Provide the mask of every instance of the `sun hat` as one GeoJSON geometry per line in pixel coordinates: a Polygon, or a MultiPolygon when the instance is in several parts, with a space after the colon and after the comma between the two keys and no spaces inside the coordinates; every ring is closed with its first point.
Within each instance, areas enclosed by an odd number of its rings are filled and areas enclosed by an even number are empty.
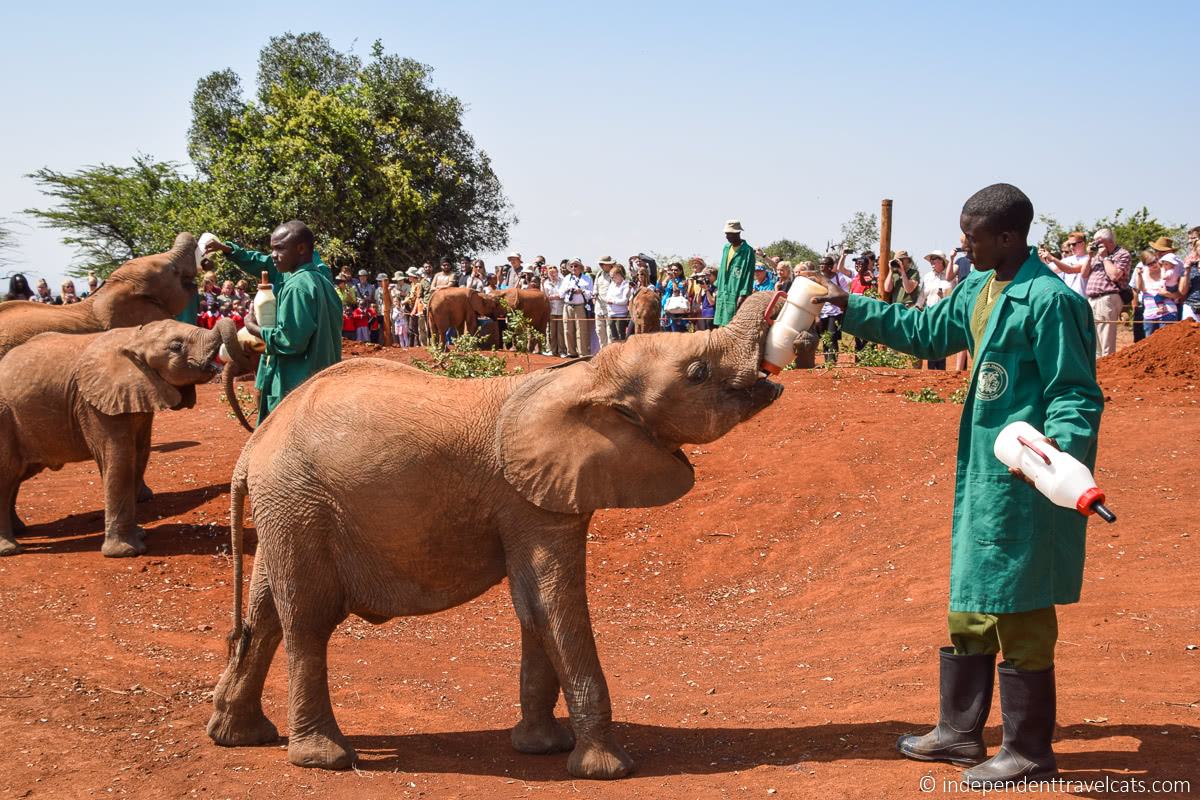
{"type": "Polygon", "coordinates": [[[357,274],[361,277],[368,276],[369,276],[369,274],[368,270],[364,269],[360,269],[357,274]]]}
{"type": "Polygon", "coordinates": [[[617,263],[611,256],[606,255],[600,259],[596,262],[600,265],[613,265],[617,263]]]}
{"type": "Polygon", "coordinates": [[[418,268],[414,266],[409,268],[406,272],[406,275],[410,277],[421,277],[421,274],[418,268]]]}
{"type": "Polygon", "coordinates": [[[397,269],[394,273],[391,279],[393,281],[398,282],[404,279],[407,275],[402,271],[397,269]]]}
{"type": "Polygon", "coordinates": [[[1162,236],[1150,244],[1150,248],[1163,253],[1174,252],[1176,248],[1172,239],[1168,237],[1162,236]]]}
{"type": "Polygon", "coordinates": [[[943,251],[937,250],[931,250],[925,257],[926,262],[932,262],[933,257],[940,258],[944,263],[947,259],[943,251]]]}
{"type": "Polygon", "coordinates": [[[724,229],[724,233],[743,233],[744,231],[742,224],[739,220],[728,220],[725,224],[724,229]]]}
{"type": "Polygon", "coordinates": [[[506,256],[506,260],[511,260],[515,258],[516,259],[520,260],[522,257],[520,253],[515,251],[510,253],[506,256]]]}
{"type": "Polygon", "coordinates": [[[902,261],[906,259],[911,261],[912,260],[907,250],[897,250],[894,256],[895,260],[902,261]]]}

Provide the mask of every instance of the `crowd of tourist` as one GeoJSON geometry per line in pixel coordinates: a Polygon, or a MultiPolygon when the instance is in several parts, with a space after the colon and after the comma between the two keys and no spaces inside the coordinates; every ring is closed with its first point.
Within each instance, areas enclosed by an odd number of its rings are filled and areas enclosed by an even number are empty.
{"type": "MultiPolygon", "coordinates": [[[[527,262],[519,252],[509,253],[504,264],[488,268],[482,260],[447,258],[387,274],[341,268],[333,272],[335,288],[343,306],[343,338],[380,343],[384,324],[390,324],[395,343],[402,347],[429,345],[428,304],[433,293],[448,287],[467,287],[488,295],[512,288],[541,290],[550,303],[550,322],[545,333],[545,354],[566,357],[586,355],[631,335],[633,300],[644,290],[653,291],[659,329],[674,333],[713,327],[717,309],[721,266],[730,267],[738,251],[727,248],[726,264],[711,264],[698,257],[661,266],[645,252],[629,256],[624,264],[604,255],[591,265],[576,257],[552,263],[540,254],[527,262]],[[384,303],[383,286],[387,286],[390,303],[384,303]]],[[[1189,229],[1185,249],[1166,236],[1154,241],[1136,257],[1118,245],[1111,230],[1069,233],[1058,249],[1039,247],[1038,256],[1072,289],[1089,300],[1097,328],[1097,356],[1115,353],[1118,326],[1132,321],[1135,342],[1173,322],[1200,318],[1200,227],[1189,229]]],[[[894,303],[925,309],[945,299],[973,268],[964,241],[948,253],[934,249],[922,257],[930,269],[923,272],[907,250],[896,251],[881,282],[879,258],[870,250],[855,253],[847,249],[797,264],[753,250],[753,291],[788,291],[795,273],[816,271],[848,293],[885,297],[894,303]]],[[[248,279],[219,281],[214,270],[201,274],[196,324],[208,328],[227,317],[240,328],[251,307],[255,288],[248,279]]],[[[67,306],[89,296],[100,284],[94,273],[88,276],[86,290],[78,294],[73,280],[64,280],[57,295],[42,278],[31,288],[24,274],[14,274],[4,298],[67,306]]],[[[841,347],[841,310],[827,303],[819,314],[816,332],[822,339],[825,360],[836,360],[841,347]]],[[[954,368],[966,367],[966,353],[953,357],[954,368]]],[[[930,369],[945,369],[946,361],[926,362],[930,369]]],[[[862,351],[868,343],[856,338],[853,350],[862,351]]]]}

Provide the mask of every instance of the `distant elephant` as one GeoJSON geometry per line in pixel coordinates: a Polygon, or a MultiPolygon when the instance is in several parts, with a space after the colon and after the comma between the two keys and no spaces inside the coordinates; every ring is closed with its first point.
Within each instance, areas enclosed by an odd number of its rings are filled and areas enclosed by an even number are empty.
{"type": "Polygon", "coordinates": [[[629,774],[634,765],[613,736],[608,688],[595,649],[585,589],[585,556],[588,525],[595,509],[664,505],[684,495],[694,484],[694,471],[680,445],[711,442],[777,400],[783,387],[759,377],[768,293],[750,297],[727,327],[705,332],[638,337],[610,345],[593,358],[524,375],[470,381],[471,404],[455,403],[465,384],[380,359],[357,359],[329,367],[295,390],[249,438],[234,469],[231,492],[231,528],[235,594],[230,659],[216,689],[207,734],[221,746],[274,743],[278,731],[264,714],[260,698],[269,666],[281,640],[286,643],[290,703],[288,757],[294,765],[335,769],[350,767],[356,755],[334,719],[327,686],[327,647],[330,634],[351,613],[377,624],[397,616],[433,613],[466,602],[508,577],[521,632],[520,721],[511,733],[515,749],[530,754],[572,750],[567,769],[576,777],[615,778],[629,774]],[[243,509],[250,497],[258,537],[245,622],[242,618],[243,509]],[[571,728],[558,724],[552,714],[561,688],[566,698],[571,728]]]}
{"type": "Polygon", "coordinates": [[[529,321],[531,330],[542,332],[546,331],[550,316],[550,305],[548,297],[539,289],[519,289],[514,287],[503,291],[494,296],[506,303],[508,308],[522,312],[529,321]]]}
{"type": "Polygon", "coordinates": [[[60,306],[18,301],[0,302],[0,359],[13,348],[40,333],[54,331],[64,333],[92,333],[116,328],[137,326],[158,320],[170,319],[180,314],[197,292],[196,239],[189,233],[179,233],[170,251],[127,261],[111,274],[99,289],[78,303],[60,306]]]}
{"type": "Polygon", "coordinates": [[[108,557],[133,556],[147,551],[135,519],[137,480],[149,459],[149,430],[156,410],[193,407],[196,397],[195,384],[210,381],[219,370],[218,351],[223,342],[231,357],[226,374],[246,367],[232,320],[222,320],[212,331],[168,319],[138,326],[85,335],[44,333],[12,349],[0,362],[0,452],[0,542],[0,556],[20,553],[14,526],[16,496],[21,483],[45,469],[59,470],[64,464],[94,459],[100,468],[105,495],[105,537],[101,552],[108,557]]]}
{"type": "Polygon", "coordinates": [[[635,334],[650,333],[661,331],[661,298],[657,291],[649,287],[644,287],[639,290],[630,303],[630,314],[633,324],[635,334]]]}
{"type": "Polygon", "coordinates": [[[465,287],[437,289],[430,297],[428,307],[428,317],[435,340],[440,346],[444,345],[446,332],[453,328],[459,333],[465,332],[474,334],[478,327],[477,321],[479,317],[488,317],[495,318],[499,312],[499,305],[493,297],[465,287]]]}

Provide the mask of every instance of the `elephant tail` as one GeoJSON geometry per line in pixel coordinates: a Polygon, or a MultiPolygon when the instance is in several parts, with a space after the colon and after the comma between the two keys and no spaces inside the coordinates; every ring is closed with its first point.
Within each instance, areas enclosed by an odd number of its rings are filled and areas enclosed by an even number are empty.
{"type": "Polygon", "coordinates": [[[249,626],[243,619],[243,600],[242,595],[243,573],[244,508],[247,491],[247,459],[244,452],[235,467],[231,483],[231,513],[230,517],[231,545],[231,553],[234,569],[234,590],[233,629],[229,636],[230,655],[240,663],[248,647],[251,633],[249,626]]]}

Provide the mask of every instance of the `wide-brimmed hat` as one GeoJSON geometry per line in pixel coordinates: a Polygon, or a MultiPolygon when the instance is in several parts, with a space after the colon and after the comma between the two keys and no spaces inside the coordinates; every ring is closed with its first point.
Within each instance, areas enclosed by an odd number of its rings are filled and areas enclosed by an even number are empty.
{"type": "Polygon", "coordinates": [[[518,259],[519,260],[523,258],[520,253],[515,251],[510,253],[506,256],[506,260],[518,259]]]}
{"type": "Polygon", "coordinates": [[[392,280],[397,282],[401,281],[406,277],[406,273],[400,270],[398,270],[393,273],[392,280]]]}
{"type": "Polygon", "coordinates": [[[534,271],[531,265],[527,264],[524,264],[519,272],[522,274],[533,274],[534,271]]]}
{"type": "Polygon", "coordinates": [[[361,277],[364,276],[369,276],[369,274],[368,270],[364,269],[360,269],[357,274],[361,277]]]}
{"type": "Polygon", "coordinates": [[[410,277],[421,277],[421,273],[419,269],[415,266],[408,269],[405,274],[410,277]]]}
{"type": "Polygon", "coordinates": [[[1163,253],[1174,252],[1176,249],[1172,239],[1168,237],[1162,236],[1157,239],[1149,245],[1152,249],[1163,253]]]}
{"type": "Polygon", "coordinates": [[[932,263],[932,258],[940,258],[944,263],[947,259],[943,251],[937,250],[932,250],[924,257],[926,261],[932,263]]]}
{"type": "Polygon", "coordinates": [[[598,260],[598,265],[615,265],[617,262],[610,256],[606,255],[598,260]]]}
{"type": "Polygon", "coordinates": [[[728,220],[725,224],[724,229],[724,233],[743,233],[744,231],[742,224],[739,220],[728,220]]]}
{"type": "Polygon", "coordinates": [[[897,250],[894,256],[895,260],[902,261],[906,259],[911,261],[912,260],[907,250],[897,250]]]}

